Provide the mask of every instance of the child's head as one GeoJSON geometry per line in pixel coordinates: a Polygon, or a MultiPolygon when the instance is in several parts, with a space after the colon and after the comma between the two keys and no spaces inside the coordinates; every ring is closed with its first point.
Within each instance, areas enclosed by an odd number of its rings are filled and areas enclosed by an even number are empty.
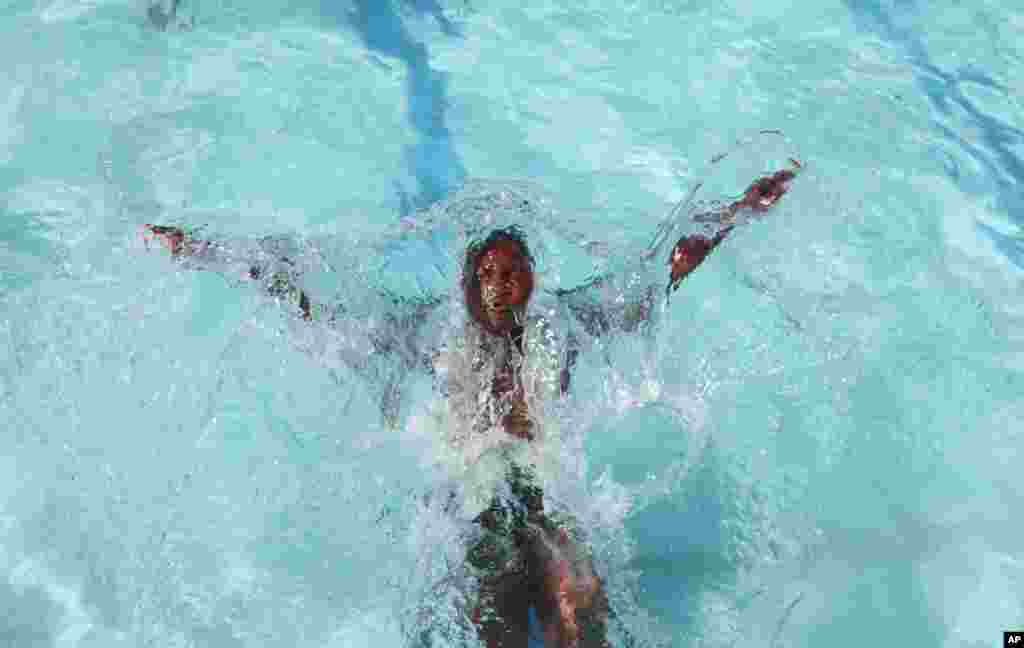
{"type": "Polygon", "coordinates": [[[521,230],[514,226],[492,231],[486,239],[470,244],[467,249],[462,281],[465,302],[471,317],[488,332],[499,335],[510,334],[519,323],[534,287],[534,261],[521,230]]]}

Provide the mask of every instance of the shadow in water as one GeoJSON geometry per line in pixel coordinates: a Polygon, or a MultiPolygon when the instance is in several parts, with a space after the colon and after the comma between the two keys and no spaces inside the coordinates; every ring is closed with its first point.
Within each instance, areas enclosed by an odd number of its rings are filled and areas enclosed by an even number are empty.
{"type": "Polygon", "coordinates": [[[709,442],[695,470],[679,485],[679,491],[643,509],[628,519],[626,525],[637,546],[645,549],[637,554],[630,566],[641,572],[640,582],[644,606],[653,612],[664,622],[684,628],[687,633],[697,632],[697,624],[702,615],[702,596],[707,590],[729,589],[742,565],[743,546],[753,541],[752,530],[739,523],[746,518],[742,497],[725,467],[720,453],[709,442]]]}
{"type": "MultiPolygon", "coordinates": [[[[963,82],[976,84],[996,93],[1008,95],[1009,90],[982,70],[972,66],[965,66],[953,72],[946,71],[933,62],[919,36],[913,29],[898,24],[898,13],[919,10],[914,0],[899,0],[891,10],[880,0],[843,0],[860,29],[876,33],[886,40],[902,47],[915,73],[916,80],[935,111],[952,119],[961,112],[956,128],[933,118],[932,124],[954,149],[973,160],[984,172],[983,176],[964,172],[957,160],[947,152],[943,152],[947,174],[967,193],[983,193],[991,186],[996,197],[998,206],[1005,210],[1013,222],[1024,227],[1024,161],[1015,151],[1024,141],[1024,131],[980,109],[963,90],[963,82]]],[[[994,231],[977,223],[981,230],[991,237],[1002,252],[1012,252],[1010,259],[1020,267],[1021,263],[1019,247],[1007,246],[994,231]]]]}
{"type": "Polygon", "coordinates": [[[0,580],[0,645],[27,648],[48,648],[54,645],[57,638],[57,631],[63,612],[60,606],[53,601],[41,587],[35,586],[15,587],[4,580],[0,580]]]}
{"type": "Polygon", "coordinates": [[[983,223],[977,222],[976,227],[991,239],[999,251],[1005,255],[1010,261],[1018,267],[1024,270],[1024,239],[1017,238],[1006,235],[983,223]]]}
{"type": "Polygon", "coordinates": [[[460,34],[456,28],[444,15],[442,8],[436,0],[402,0],[402,4],[410,8],[419,14],[430,15],[436,20],[439,26],[444,33],[449,36],[459,36],[460,34]]]}
{"type": "Polygon", "coordinates": [[[428,48],[413,38],[403,23],[400,8],[405,7],[419,14],[432,16],[446,35],[459,36],[457,29],[444,15],[436,0],[406,0],[398,4],[385,0],[355,0],[353,11],[340,11],[334,0],[321,0],[324,15],[356,30],[369,50],[379,55],[400,60],[408,69],[407,91],[410,123],[418,137],[418,142],[406,152],[408,166],[418,185],[418,191],[414,196],[402,195],[402,213],[437,202],[464,180],[466,174],[463,164],[453,146],[446,120],[447,98],[447,79],[445,73],[430,68],[428,48]]]}

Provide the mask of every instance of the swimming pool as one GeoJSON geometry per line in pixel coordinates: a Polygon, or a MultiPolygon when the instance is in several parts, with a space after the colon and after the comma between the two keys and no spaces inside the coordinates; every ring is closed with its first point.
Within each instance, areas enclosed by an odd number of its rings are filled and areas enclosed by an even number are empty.
{"type": "MultiPolygon", "coordinates": [[[[380,240],[400,222],[472,178],[528,179],[559,222],[623,255],[646,243],[658,222],[710,169],[709,160],[759,128],[781,129],[807,165],[783,207],[729,239],[677,292],[650,365],[629,341],[609,351],[613,369],[595,360],[573,389],[586,444],[575,458],[587,478],[576,506],[590,523],[620,619],[615,638],[642,646],[989,646],[1024,621],[1024,493],[1018,473],[1024,426],[1024,14],[1010,2],[704,2],[700,0],[555,3],[436,0],[183,1],[160,23],[136,0],[12,0],[0,8],[5,57],[0,64],[0,263],[0,646],[402,646],[403,624],[441,568],[451,529],[418,513],[414,496],[428,486],[406,436],[388,434],[359,382],[299,350],[282,309],[216,276],[183,272],[143,247],[136,230],[144,222],[187,222],[227,236],[292,235],[319,242],[325,269],[343,263],[348,240],[380,240]]],[[[561,278],[586,276],[590,262],[579,256],[558,269],[561,278]]],[[[332,271],[322,271],[322,293],[339,298],[332,271]]]]}

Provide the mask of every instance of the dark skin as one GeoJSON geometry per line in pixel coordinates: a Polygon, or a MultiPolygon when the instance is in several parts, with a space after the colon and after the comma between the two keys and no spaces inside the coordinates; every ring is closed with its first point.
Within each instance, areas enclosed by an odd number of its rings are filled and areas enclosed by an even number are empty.
{"type": "MultiPolygon", "coordinates": [[[[183,230],[177,227],[146,224],[141,228],[144,240],[157,239],[167,248],[173,257],[187,256],[207,245],[207,242],[188,238],[183,230]]],[[[300,291],[299,306],[303,319],[310,321],[312,317],[312,304],[305,292],[300,291]]],[[[250,280],[257,280],[261,278],[260,270],[254,265],[244,278],[250,280]]]]}
{"type": "Polygon", "coordinates": [[[503,240],[497,242],[477,259],[476,275],[479,281],[481,310],[477,321],[485,330],[494,335],[510,335],[517,324],[514,313],[515,308],[525,306],[532,294],[534,283],[533,273],[519,245],[512,241],[503,240]]]}
{"type": "MultiPolygon", "coordinates": [[[[481,328],[491,335],[520,339],[523,331],[515,313],[523,312],[532,294],[534,283],[533,273],[526,258],[518,244],[512,241],[499,241],[478,257],[475,270],[479,284],[479,293],[476,300],[469,298],[477,306],[470,311],[481,328]]],[[[525,397],[521,381],[515,380],[510,367],[501,367],[496,371],[492,384],[492,395],[497,399],[508,398],[511,405],[510,412],[502,419],[503,428],[511,435],[529,440],[533,439],[532,427],[526,412],[525,397]]]]}
{"type": "MultiPolygon", "coordinates": [[[[577,549],[563,530],[557,537],[550,536],[534,540],[534,551],[544,556],[539,562],[539,610],[547,644],[562,647],[578,646],[581,632],[579,616],[605,616],[606,597],[601,581],[589,562],[576,560],[577,549]]],[[[469,310],[482,329],[493,335],[515,339],[522,331],[514,313],[524,311],[534,288],[534,278],[524,251],[516,242],[503,240],[494,244],[477,258],[476,270],[480,295],[466,295],[469,310]]],[[[795,170],[783,170],[753,182],[740,198],[714,217],[725,226],[742,208],[765,214],[788,190],[789,184],[795,177],[795,170]]],[[[728,224],[713,238],[696,235],[681,238],[674,247],[669,260],[670,272],[669,285],[673,289],[704,260],[711,251],[724,240],[734,226],[728,224]]],[[[502,420],[509,435],[533,440],[530,422],[526,416],[522,385],[506,367],[497,371],[492,384],[492,393],[497,397],[509,397],[512,403],[512,412],[502,420]]],[[[521,628],[518,632],[507,623],[481,624],[478,609],[474,619],[489,647],[526,645],[525,623],[511,624],[521,628]]],[[[506,620],[525,618],[528,598],[507,593],[506,584],[499,582],[493,588],[499,595],[499,615],[506,620]]],[[[799,162],[792,160],[796,169],[800,168],[799,162]]]]}
{"type": "Polygon", "coordinates": [[[681,238],[674,247],[669,259],[670,274],[669,285],[671,290],[675,290],[681,281],[695,269],[727,236],[732,230],[734,226],[725,224],[733,219],[738,211],[745,209],[758,213],[764,213],[774,206],[788,190],[790,184],[802,166],[800,162],[794,159],[789,159],[794,168],[781,170],[753,182],[739,199],[720,212],[708,215],[710,219],[726,226],[713,237],[694,235],[681,238]]]}
{"type": "MultiPolygon", "coordinates": [[[[596,619],[602,626],[607,612],[607,600],[602,583],[589,560],[581,559],[579,550],[564,530],[540,533],[527,540],[532,567],[526,582],[517,576],[499,574],[485,585],[492,597],[497,618],[484,619],[479,606],[469,614],[489,648],[524,648],[527,644],[527,613],[531,603],[535,605],[543,627],[546,645],[562,648],[580,648],[583,622],[596,619]]],[[[464,295],[471,317],[486,334],[509,339],[518,346],[523,335],[522,318],[534,289],[534,275],[523,249],[516,241],[498,240],[480,254],[474,268],[479,286],[478,293],[464,295]]],[[[744,208],[758,214],[770,210],[786,192],[802,165],[795,159],[792,167],[754,181],[740,198],[718,212],[699,215],[696,219],[717,224],[721,229],[712,237],[697,234],[681,237],[674,246],[667,262],[669,269],[668,289],[673,290],[731,233],[736,214],[744,208]]],[[[510,410],[502,420],[502,427],[512,436],[532,441],[534,434],[527,410],[523,385],[508,366],[496,370],[491,387],[492,396],[510,402],[510,410]]],[[[148,225],[142,227],[145,239],[158,239],[175,257],[186,256],[207,243],[189,239],[180,228],[148,225]]],[[[303,319],[311,320],[311,305],[307,296],[300,292],[299,305],[303,319]]],[[[246,278],[254,280],[261,278],[254,268],[246,278]]]]}
{"type": "MultiPolygon", "coordinates": [[[[501,241],[479,257],[477,271],[482,293],[476,298],[483,308],[470,308],[474,318],[484,330],[494,335],[509,335],[514,328],[513,307],[525,307],[532,292],[534,283],[532,273],[520,249],[512,241],[501,241]]],[[[789,159],[794,168],[781,170],[753,182],[739,199],[720,212],[696,217],[725,225],[719,233],[712,237],[696,234],[683,237],[675,244],[668,260],[669,272],[669,287],[673,290],[722,242],[733,229],[733,225],[726,225],[740,209],[748,209],[756,213],[764,213],[774,206],[788,190],[790,184],[802,167],[798,160],[789,159]]],[[[201,241],[188,240],[183,230],[177,227],[146,224],[142,228],[145,239],[159,239],[175,257],[189,254],[196,247],[205,244],[201,241]]],[[[311,319],[309,298],[303,294],[301,308],[304,319],[311,319]]],[[[249,279],[257,279],[259,275],[250,275],[249,279]]],[[[467,295],[467,303],[473,299],[467,295]]]]}

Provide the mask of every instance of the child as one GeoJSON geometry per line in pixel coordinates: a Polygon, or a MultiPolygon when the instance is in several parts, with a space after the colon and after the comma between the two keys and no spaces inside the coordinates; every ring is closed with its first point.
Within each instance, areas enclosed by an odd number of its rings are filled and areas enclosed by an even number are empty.
{"type": "MultiPolygon", "coordinates": [[[[398,365],[407,371],[423,360],[433,363],[442,393],[455,403],[472,434],[499,429],[511,444],[533,444],[539,435],[544,396],[557,398],[568,390],[571,369],[580,350],[578,337],[572,333],[557,341],[545,316],[532,316],[528,308],[535,291],[534,261],[523,232],[514,226],[494,230],[466,249],[461,281],[462,299],[468,316],[467,372],[455,372],[440,352],[417,358],[417,325],[444,300],[436,299],[403,305],[404,311],[384,317],[388,327],[375,329],[370,342],[374,350],[399,357],[398,365]]],[[[546,511],[533,466],[508,452],[497,470],[503,472],[501,492],[473,518],[480,528],[479,538],[468,552],[467,563],[477,578],[478,591],[469,615],[488,648],[509,647],[526,648],[529,607],[536,609],[548,647],[608,647],[605,628],[609,605],[601,582],[569,523],[558,523],[546,511]]],[[[696,215],[693,220],[706,226],[709,232],[679,237],[666,259],[669,270],[664,294],[669,295],[735,228],[739,212],[764,213],[779,201],[802,166],[794,159],[792,167],[754,181],[740,198],[718,210],[696,215]]],[[[547,295],[566,307],[586,334],[595,338],[616,331],[634,331],[651,317],[657,292],[648,285],[630,301],[609,305],[596,296],[613,277],[604,277],[577,289],[555,291],[547,295]]],[[[340,326],[345,313],[322,317],[327,311],[296,286],[297,276],[287,250],[270,238],[248,249],[264,260],[246,265],[242,277],[259,282],[269,295],[291,302],[305,321],[324,319],[328,326],[340,326]]],[[[187,260],[193,268],[224,270],[229,260],[245,261],[245,254],[218,243],[196,239],[177,227],[145,225],[144,237],[161,241],[175,258],[187,260]]],[[[382,393],[381,408],[388,421],[397,419],[395,380],[382,393]]],[[[371,371],[366,361],[352,356],[349,362],[360,374],[371,371]]],[[[645,257],[656,259],[663,252],[656,243],[645,257]]]]}

